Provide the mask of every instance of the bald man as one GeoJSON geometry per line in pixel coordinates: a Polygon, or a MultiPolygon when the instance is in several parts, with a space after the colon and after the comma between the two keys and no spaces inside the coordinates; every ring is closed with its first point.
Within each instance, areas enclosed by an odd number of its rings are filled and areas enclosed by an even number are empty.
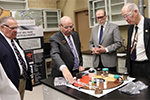
{"type": "Polygon", "coordinates": [[[73,31],[74,26],[70,17],[66,16],[65,16],[61,18],[59,25],[60,31],[50,37],[50,43],[51,49],[50,54],[53,62],[52,65],[52,71],[51,73],[52,77],[57,77],[64,76],[66,80],[70,82],[71,83],[73,83],[73,79],[72,72],[75,70],[83,71],[84,70],[82,58],[81,50],[81,46],[79,37],[78,33],[73,31]]]}
{"type": "Polygon", "coordinates": [[[130,25],[128,29],[128,38],[127,49],[126,66],[128,70],[129,75],[133,77],[145,77],[150,79],[150,19],[146,18],[140,14],[137,5],[134,3],[127,3],[127,4],[123,6],[122,11],[122,15],[124,18],[130,25]],[[137,29],[137,33],[136,31],[137,29]],[[133,51],[135,52],[132,52],[133,51]]]}

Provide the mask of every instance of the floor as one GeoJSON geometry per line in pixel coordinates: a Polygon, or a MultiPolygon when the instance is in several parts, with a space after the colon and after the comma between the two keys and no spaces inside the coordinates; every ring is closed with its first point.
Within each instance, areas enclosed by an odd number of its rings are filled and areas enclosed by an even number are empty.
{"type": "Polygon", "coordinates": [[[25,93],[24,100],[43,100],[43,96],[42,85],[37,85],[39,86],[34,86],[33,89],[33,91],[25,91],[25,93]]]}

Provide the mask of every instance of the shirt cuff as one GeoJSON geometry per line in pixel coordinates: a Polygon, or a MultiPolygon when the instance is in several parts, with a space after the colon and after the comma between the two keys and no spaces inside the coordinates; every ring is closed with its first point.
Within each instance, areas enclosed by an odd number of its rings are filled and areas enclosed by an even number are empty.
{"type": "Polygon", "coordinates": [[[60,69],[61,72],[63,68],[68,66],[64,65],[61,65],[59,69],[60,69]]]}
{"type": "Polygon", "coordinates": [[[107,54],[109,52],[107,48],[105,48],[107,54]]]}

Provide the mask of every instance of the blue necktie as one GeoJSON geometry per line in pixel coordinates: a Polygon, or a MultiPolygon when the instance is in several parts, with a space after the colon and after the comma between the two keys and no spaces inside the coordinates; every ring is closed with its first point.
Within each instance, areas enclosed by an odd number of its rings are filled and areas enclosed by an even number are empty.
{"type": "Polygon", "coordinates": [[[23,71],[23,75],[24,79],[25,79],[29,78],[26,71],[26,66],[25,62],[22,57],[14,42],[15,41],[11,40],[11,43],[14,49],[16,54],[18,57],[18,59],[22,67],[23,71]]]}
{"type": "Polygon", "coordinates": [[[139,27],[135,26],[135,33],[133,43],[131,48],[130,55],[131,59],[134,60],[136,59],[136,51],[137,39],[137,32],[138,28],[139,27]]]}
{"type": "Polygon", "coordinates": [[[74,65],[75,69],[78,69],[79,65],[79,60],[78,59],[77,52],[76,52],[72,42],[70,38],[70,36],[68,36],[68,40],[69,40],[70,47],[74,56],[74,65]]]}
{"type": "Polygon", "coordinates": [[[99,44],[101,44],[101,41],[103,33],[103,26],[101,26],[99,38],[99,44]]]}

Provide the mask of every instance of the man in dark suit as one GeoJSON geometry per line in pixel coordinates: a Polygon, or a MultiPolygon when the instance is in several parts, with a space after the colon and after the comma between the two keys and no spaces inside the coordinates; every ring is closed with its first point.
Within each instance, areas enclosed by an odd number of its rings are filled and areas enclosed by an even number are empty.
{"type": "Polygon", "coordinates": [[[111,23],[107,21],[106,20],[107,16],[105,11],[102,9],[100,9],[96,11],[96,16],[98,24],[92,30],[91,37],[89,43],[89,47],[93,55],[93,67],[105,68],[105,67],[109,68],[110,71],[115,72],[117,71],[117,67],[116,69],[117,63],[117,51],[122,45],[122,38],[120,34],[119,27],[115,24],[111,23]]]}
{"type": "Polygon", "coordinates": [[[21,96],[21,99],[23,100],[24,93],[25,91],[25,87],[28,90],[32,90],[31,77],[30,78],[31,72],[31,71],[28,63],[26,59],[26,57],[23,50],[22,49],[15,40],[17,34],[17,30],[18,26],[17,22],[14,18],[9,16],[6,16],[0,19],[0,52],[0,61],[6,73],[6,74],[11,81],[19,91],[21,96]],[[18,53],[16,53],[16,49],[18,50],[18,53]],[[20,57],[17,56],[20,54],[20,57]],[[13,45],[11,44],[13,41],[13,45]],[[14,48],[14,44],[15,46],[16,48],[14,48]],[[23,66],[24,63],[24,68],[23,66]],[[23,62],[20,62],[21,61],[23,62]]]}
{"type": "Polygon", "coordinates": [[[143,17],[139,12],[137,5],[133,3],[127,3],[127,4],[123,6],[122,11],[122,15],[124,18],[130,25],[128,29],[128,35],[127,52],[126,65],[129,75],[131,75],[133,77],[145,77],[150,78],[150,19],[143,17]]]}
{"type": "Polygon", "coordinates": [[[77,32],[72,31],[73,29],[73,24],[71,18],[67,16],[65,16],[61,18],[59,25],[60,31],[56,33],[50,37],[50,43],[51,49],[50,54],[53,62],[52,65],[52,70],[51,74],[53,77],[57,77],[64,76],[66,80],[67,80],[71,83],[73,83],[73,78],[72,74],[73,70],[77,70],[81,71],[84,70],[83,65],[81,50],[81,46],[79,36],[77,32]]]}

